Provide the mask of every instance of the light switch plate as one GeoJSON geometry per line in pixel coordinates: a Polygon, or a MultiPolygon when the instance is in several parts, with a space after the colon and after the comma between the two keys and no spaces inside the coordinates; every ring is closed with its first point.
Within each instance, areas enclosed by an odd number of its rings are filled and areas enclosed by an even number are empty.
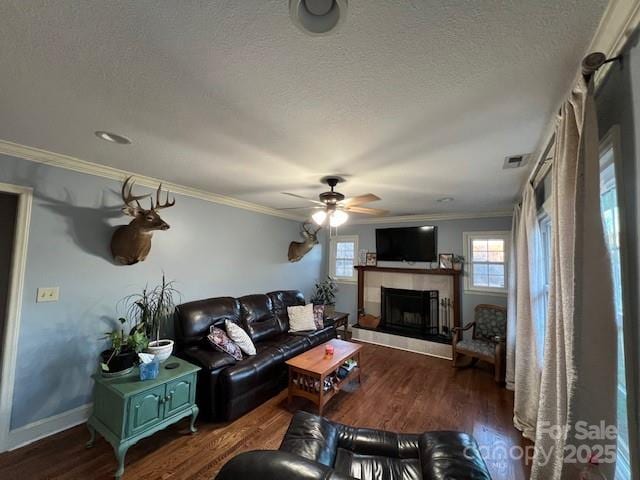
{"type": "Polygon", "coordinates": [[[37,300],[36,298],[37,303],[46,302],[57,302],[59,299],[59,287],[41,287],[37,289],[37,300]]]}

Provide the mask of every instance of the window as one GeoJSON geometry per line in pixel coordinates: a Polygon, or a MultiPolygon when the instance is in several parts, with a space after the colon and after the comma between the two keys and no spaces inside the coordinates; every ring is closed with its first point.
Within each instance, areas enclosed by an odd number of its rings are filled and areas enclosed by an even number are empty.
{"type": "Polygon", "coordinates": [[[612,142],[614,135],[608,134],[603,141],[600,154],[600,187],[601,213],[605,236],[610,255],[614,290],[614,298],[618,336],[617,347],[617,426],[618,430],[617,445],[616,472],[615,478],[620,480],[630,478],[630,470],[626,378],[624,352],[623,307],[620,238],[620,223],[615,168],[615,146],[612,142]]]}
{"type": "MultiPolygon", "coordinates": [[[[538,216],[538,220],[540,232],[542,259],[543,264],[540,269],[543,275],[543,308],[545,323],[548,310],[551,274],[552,230],[552,223],[550,213],[550,197],[542,207],[538,216]]],[[[545,330],[543,325],[542,331],[545,330]]]]}
{"type": "Polygon", "coordinates": [[[507,266],[510,232],[464,232],[464,254],[468,267],[468,271],[465,276],[465,290],[472,292],[498,293],[507,294],[507,266]]]}
{"type": "Polygon", "coordinates": [[[358,247],[358,236],[335,236],[330,239],[330,276],[339,282],[357,282],[357,273],[355,269],[358,247]]]}

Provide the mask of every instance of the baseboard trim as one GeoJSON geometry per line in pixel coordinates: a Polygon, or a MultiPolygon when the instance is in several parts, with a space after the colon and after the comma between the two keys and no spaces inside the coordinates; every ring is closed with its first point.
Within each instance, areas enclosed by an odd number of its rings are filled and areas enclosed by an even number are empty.
{"type": "Polygon", "coordinates": [[[9,431],[8,438],[4,450],[14,450],[32,443],[36,441],[86,422],[91,412],[92,404],[86,404],[59,414],[39,420],[13,430],[9,431]]]}

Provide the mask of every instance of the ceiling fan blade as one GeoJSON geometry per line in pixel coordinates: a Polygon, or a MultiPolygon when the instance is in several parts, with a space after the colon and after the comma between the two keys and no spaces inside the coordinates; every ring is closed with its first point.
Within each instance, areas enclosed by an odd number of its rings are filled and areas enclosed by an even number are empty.
{"type": "Polygon", "coordinates": [[[293,207],[279,208],[274,209],[276,210],[306,210],[319,208],[321,207],[309,206],[299,206],[297,207],[293,207]]]}
{"type": "Polygon", "coordinates": [[[325,204],[317,200],[309,198],[299,195],[293,193],[285,192],[281,192],[282,194],[290,196],[301,199],[318,204],[324,206],[325,204]]]}
{"type": "Polygon", "coordinates": [[[349,206],[344,209],[349,212],[359,213],[364,214],[378,216],[384,216],[390,213],[386,210],[365,207],[349,206]]]}
{"type": "Polygon", "coordinates": [[[380,200],[380,198],[373,194],[369,193],[366,194],[348,198],[340,202],[339,201],[340,205],[347,206],[356,206],[380,200]]]}

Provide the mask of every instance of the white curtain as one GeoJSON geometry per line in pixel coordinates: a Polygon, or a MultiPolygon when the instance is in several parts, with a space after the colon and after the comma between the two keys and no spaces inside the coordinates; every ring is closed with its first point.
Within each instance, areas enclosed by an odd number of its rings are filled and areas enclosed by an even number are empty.
{"type": "MultiPolygon", "coordinates": [[[[564,103],[556,129],[556,144],[552,172],[553,188],[552,266],[543,365],[537,421],[534,461],[531,480],[556,480],[577,478],[581,467],[565,461],[565,455],[577,446],[591,443],[576,438],[576,421],[598,426],[602,420],[607,425],[615,425],[616,338],[611,271],[600,214],[598,133],[592,89],[581,76],[569,99],[564,103]],[[570,428],[568,436],[556,435],[553,428],[570,428]]],[[[600,468],[607,478],[613,479],[613,464],[605,463],[600,468]]],[[[616,442],[599,439],[592,444],[605,445],[616,442]]]]}
{"type": "Polygon", "coordinates": [[[531,185],[527,184],[524,190],[516,237],[516,280],[518,292],[515,301],[515,343],[514,374],[514,424],[526,438],[535,439],[544,341],[545,296],[544,263],[542,240],[537,215],[535,192],[531,185]]]}
{"type": "Polygon", "coordinates": [[[517,291],[517,231],[519,226],[521,206],[516,205],[513,212],[510,242],[510,251],[508,264],[509,268],[507,277],[508,281],[507,327],[506,336],[506,375],[505,373],[506,388],[513,391],[515,388],[515,362],[516,338],[516,313],[517,291]]]}

